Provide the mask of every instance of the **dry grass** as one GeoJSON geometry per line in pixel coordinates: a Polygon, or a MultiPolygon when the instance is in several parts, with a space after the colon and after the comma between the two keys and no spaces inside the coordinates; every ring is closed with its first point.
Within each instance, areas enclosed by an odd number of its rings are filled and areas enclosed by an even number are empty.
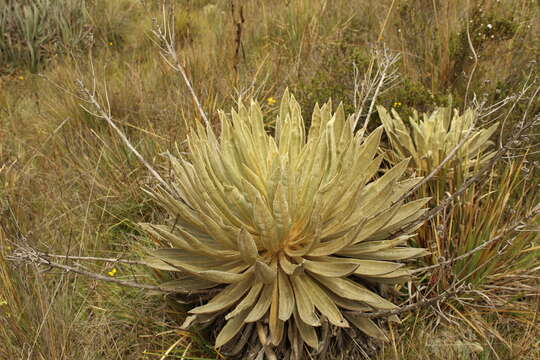
{"type": "MultiPolygon", "coordinates": [[[[152,1],[86,1],[93,43],[47,59],[38,76],[26,62],[10,63],[10,73],[0,78],[0,358],[11,359],[214,359],[219,356],[201,336],[180,331],[183,307],[143,293],[51,270],[6,262],[5,257],[22,243],[47,251],[77,255],[138,256],[149,245],[132,224],[139,221],[157,222],[163,215],[139,189],[154,184],[147,172],[104,121],[94,118],[81,109],[75,80],[81,78],[91,85],[91,57],[101,94],[107,89],[113,116],[143,156],[167,175],[167,164],[159,154],[182,143],[187,128],[201,119],[182,80],[161,60],[157,48],[149,38],[153,17],[160,17],[160,9],[152,1]]],[[[458,106],[471,101],[473,92],[493,102],[517,91],[528,69],[537,69],[540,51],[540,5],[523,0],[418,1],[414,0],[356,1],[204,1],[176,2],[176,46],[211,122],[216,120],[217,108],[229,109],[239,96],[263,100],[277,96],[289,85],[305,104],[332,98],[353,105],[352,60],[365,70],[370,45],[385,43],[388,48],[402,53],[402,85],[383,93],[380,102],[406,113],[413,107],[423,110],[444,102],[449,92],[458,106]]],[[[494,263],[487,260],[500,255],[500,247],[489,248],[473,259],[456,264],[457,278],[479,264],[486,264],[476,278],[479,296],[449,304],[441,313],[428,309],[406,317],[402,325],[392,325],[393,343],[382,346],[382,359],[487,359],[538,358],[538,297],[528,296],[538,284],[538,234],[520,234],[512,255],[494,263]],[[438,338],[465,346],[438,346],[438,338]]],[[[516,162],[499,167],[487,183],[471,189],[455,212],[446,217],[455,243],[445,243],[456,254],[464,253],[513,220],[539,196],[534,177],[525,180],[520,170],[524,163],[516,162]]],[[[119,265],[114,276],[152,283],[158,276],[144,269],[119,265]]],[[[107,275],[110,265],[84,263],[88,269],[107,275]]],[[[270,116],[278,109],[268,101],[263,110],[270,116]]],[[[517,107],[515,119],[524,111],[517,107]]],[[[540,109],[537,101],[532,114],[540,109]]]]}

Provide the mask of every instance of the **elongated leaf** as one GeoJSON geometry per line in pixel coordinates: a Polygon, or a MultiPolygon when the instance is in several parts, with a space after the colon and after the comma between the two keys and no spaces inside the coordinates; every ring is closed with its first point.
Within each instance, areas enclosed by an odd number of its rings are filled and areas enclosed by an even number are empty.
{"type": "Polygon", "coordinates": [[[291,277],[291,281],[293,288],[295,296],[296,306],[298,313],[303,322],[311,326],[320,326],[321,324],[318,318],[315,313],[315,309],[313,301],[312,296],[305,287],[303,283],[300,278],[303,275],[301,275],[291,277]]]}
{"type": "Polygon", "coordinates": [[[303,322],[300,316],[295,309],[294,313],[295,324],[299,332],[300,336],[305,343],[313,349],[318,350],[319,346],[318,336],[314,327],[307,324],[303,322]]]}
{"type": "Polygon", "coordinates": [[[193,275],[209,281],[217,282],[222,283],[234,283],[239,282],[243,280],[247,277],[252,276],[252,272],[248,271],[241,273],[239,272],[245,270],[245,266],[241,266],[232,270],[237,270],[238,272],[231,272],[216,270],[205,270],[206,268],[199,267],[185,264],[178,262],[172,263],[168,260],[161,259],[165,264],[170,266],[178,271],[184,271],[193,275]]]}
{"type": "Polygon", "coordinates": [[[362,222],[349,231],[343,236],[333,239],[325,241],[321,241],[318,245],[313,247],[313,249],[309,251],[309,256],[314,257],[324,256],[334,254],[347,247],[351,245],[358,237],[364,228],[362,222]]]}
{"type": "Polygon", "coordinates": [[[218,335],[215,342],[215,347],[219,348],[228,342],[232,339],[241,331],[245,324],[245,319],[247,315],[248,311],[247,310],[227,321],[226,325],[222,329],[218,335]]]}
{"type": "Polygon", "coordinates": [[[258,252],[256,244],[252,236],[246,230],[242,229],[239,233],[238,238],[238,247],[240,254],[242,258],[246,263],[251,265],[255,264],[258,256],[258,252]]]}
{"type": "Polygon", "coordinates": [[[373,337],[380,340],[387,342],[389,341],[386,335],[371,319],[346,313],[345,315],[349,321],[353,324],[360,330],[369,336],[373,337]]]}
{"type": "Polygon", "coordinates": [[[320,261],[312,260],[305,260],[304,264],[304,268],[308,271],[317,274],[328,277],[341,277],[349,275],[355,271],[358,268],[359,264],[342,258],[333,257],[327,256],[328,257],[313,258],[316,259],[320,259],[320,261]]]}
{"type": "Polygon", "coordinates": [[[278,271],[278,283],[280,299],[279,302],[279,319],[283,321],[287,321],[291,316],[295,306],[295,300],[293,290],[288,277],[282,271],[278,271]]]}
{"type": "Polygon", "coordinates": [[[403,264],[391,262],[371,260],[355,260],[358,266],[353,274],[358,275],[374,276],[387,274],[392,272],[404,266],[403,264]]]}
{"type": "Polygon", "coordinates": [[[358,256],[358,258],[364,259],[383,260],[398,260],[411,259],[428,255],[429,253],[426,249],[418,248],[401,247],[399,248],[392,248],[364,254],[358,256]]]}
{"type": "Polygon", "coordinates": [[[264,287],[255,305],[246,317],[245,322],[254,322],[259,320],[267,313],[272,301],[272,295],[274,284],[268,284],[263,286],[264,287]]]}
{"type": "Polygon", "coordinates": [[[348,327],[348,323],[343,317],[336,305],[328,295],[325,290],[321,289],[320,285],[315,282],[308,276],[304,275],[298,277],[307,291],[307,292],[311,294],[312,299],[315,306],[320,312],[323,315],[328,319],[330,323],[336,326],[341,327],[348,327]]]}
{"type": "Polygon", "coordinates": [[[255,273],[258,280],[265,284],[270,284],[274,282],[276,278],[276,270],[272,269],[272,267],[261,261],[256,261],[255,266],[255,273]]]}
{"type": "Polygon", "coordinates": [[[160,285],[161,288],[169,289],[177,291],[183,291],[187,292],[197,290],[203,290],[213,288],[220,284],[218,283],[204,280],[199,278],[189,277],[184,277],[186,278],[178,279],[162,283],[160,285]]]}
{"type": "Polygon", "coordinates": [[[252,282],[252,278],[248,278],[244,280],[237,283],[228,286],[220,292],[214,297],[206,304],[195,308],[189,311],[189,313],[194,314],[204,314],[216,312],[227,308],[231,306],[239,300],[249,289],[252,282]]]}
{"type": "Polygon", "coordinates": [[[397,306],[365,288],[349,280],[338,278],[327,278],[319,276],[314,276],[317,281],[336,294],[344,298],[363,302],[377,309],[391,310],[397,308],[397,306]]]}
{"type": "Polygon", "coordinates": [[[272,302],[270,307],[269,318],[269,326],[271,338],[271,343],[277,346],[281,341],[283,336],[284,326],[284,322],[278,318],[279,306],[281,298],[279,290],[278,282],[275,281],[272,296],[272,302]]]}
{"type": "Polygon", "coordinates": [[[252,307],[257,300],[261,291],[263,287],[263,283],[253,283],[249,292],[236,307],[235,309],[226,315],[225,319],[227,320],[237,315],[243,311],[247,309],[252,307]]]}
{"type": "Polygon", "coordinates": [[[304,260],[299,264],[295,264],[290,261],[289,257],[284,254],[285,253],[280,253],[279,258],[279,263],[281,268],[286,274],[291,275],[295,274],[302,268],[304,261],[304,260]]]}
{"type": "MultiPolygon", "coordinates": [[[[274,217],[275,217],[277,234],[279,240],[288,235],[288,233],[290,226],[290,219],[288,202],[287,197],[287,190],[281,181],[277,186],[273,203],[274,217]]],[[[284,174],[281,175],[284,176],[284,174]]]]}
{"type": "Polygon", "coordinates": [[[339,255],[348,256],[358,258],[363,258],[362,256],[366,255],[369,256],[369,254],[378,252],[393,248],[404,243],[409,239],[416,235],[404,235],[391,240],[385,240],[371,241],[363,242],[358,244],[352,245],[338,252],[339,255]]]}

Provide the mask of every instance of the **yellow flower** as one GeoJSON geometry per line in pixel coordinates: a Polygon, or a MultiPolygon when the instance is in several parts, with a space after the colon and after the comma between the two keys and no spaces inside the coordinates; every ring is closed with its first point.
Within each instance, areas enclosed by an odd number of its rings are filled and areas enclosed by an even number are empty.
{"type": "Polygon", "coordinates": [[[401,102],[394,102],[393,105],[394,108],[400,107],[402,104],[401,102]]]}
{"type": "Polygon", "coordinates": [[[110,46],[113,46],[113,42],[108,42],[109,47],[110,46]]]}
{"type": "Polygon", "coordinates": [[[108,275],[112,277],[114,277],[117,271],[116,267],[115,269],[114,267],[112,270],[108,272],[108,275]]]}
{"type": "Polygon", "coordinates": [[[270,97],[266,99],[268,100],[267,101],[268,105],[274,105],[277,101],[274,97],[270,97]]]}
{"type": "Polygon", "coordinates": [[[25,79],[24,76],[23,77],[22,75],[17,78],[22,81],[23,80],[25,79]]]}

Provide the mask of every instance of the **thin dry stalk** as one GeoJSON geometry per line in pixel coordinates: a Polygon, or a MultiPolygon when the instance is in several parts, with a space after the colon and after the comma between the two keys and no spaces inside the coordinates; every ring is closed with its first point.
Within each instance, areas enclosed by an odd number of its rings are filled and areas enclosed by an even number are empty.
{"type": "MultiPolygon", "coordinates": [[[[193,294],[196,292],[190,291],[184,291],[176,289],[172,289],[154,285],[146,284],[114,278],[85,270],[72,266],[67,265],[52,261],[49,259],[51,256],[37,251],[30,247],[21,247],[11,255],[7,256],[6,259],[10,262],[31,264],[64,270],[67,273],[76,273],[100,281],[114,283],[123,286],[135,288],[148,291],[152,291],[167,294],[176,293],[193,294]]],[[[121,262],[123,261],[113,261],[116,262],[121,262]]],[[[110,259],[113,260],[119,260],[117,259],[110,259]]],[[[61,255],[56,257],[62,257],[61,255]]]]}
{"type": "Polygon", "coordinates": [[[210,126],[210,123],[202,107],[201,103],[187,74],[184,67],[181,63],[177,54],[174,28],[174,16],[168,12],[165,6],[163,6],[163,26],[160,26],[155,20],[153,34],[159,41],[158,45],[160,50],[160,53],[165,62],[176,72],[180,74],[189,90],[193,100],[198,110],[198,111],[206,126],[210,126]]]}
{"type": "Polygon", "coordinates": [[[91,110],[83,105],[80,105],[83,109],[93,116],[106,120],[108,124],[112,127],[124,143],[133,153],[138,159],[145,166],[155,179],[159,181],[160,184],[170,191],[172,191],[172,188],[146,160],[131,143],[121,129],[117,126],[113,120],[111,113],[110,105],[107,93],[105,91],[105,101],[107,105],[103,107],[98,100],[96,92],[96,85],[95,74],[94,77],[94,85],[91,92],[84,84],[82,80],[77,80],[77,83],[84,97],[83,100],[90,104],[95,110],[91,110]]]}
{"type": "Polygon", "coordinates": [[[372,113],[379,95],[384,91],[392,87],[396,82],[398,78],[396,64],[400,58],[400,54],[393,54],[384,48],[373,50],[372,59],[368,68],[361,81],[359,78],[359,71],[355,63],[353,64],[354,76],[354,103],[356,111],[355,118],[353,125],[356,128],[361,117],[365,116],[365,120],[362,129],[365,132],[369,124],[372,113]],[[369,101],[368,113],[364,114],[364,110],[369,101]]]}

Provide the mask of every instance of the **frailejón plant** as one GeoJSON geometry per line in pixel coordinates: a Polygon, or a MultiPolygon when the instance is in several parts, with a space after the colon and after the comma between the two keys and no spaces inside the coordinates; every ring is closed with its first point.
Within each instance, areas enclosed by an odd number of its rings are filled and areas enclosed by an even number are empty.
{"type": "Polygon", "coordinates": [[[462,114],[455,110],[445,107],[438,108],[430,114],[423,114],[421,120],[416,110],[408,120],[409,128],[393,108],[390,114],[385,108],[378,106],[378,112],[390,142],[390,149],[386,154],[388,160],[392,163],[396,163],[410,157],[414,160],[413,167],[423,175],[436,168],[447,156],[450,152],[460,144],[464,137],[469,136],[464,143],[457,151],[455,161],[447,164],[446,169],[451,169],[454,164],[459,164],[465,174],[472,168],[489,160],[494,153],[486,151],[493,143],[490,138],[496,130],[498,123],[491,124],[490,128],[469,130],[475,125],[476,112],[470,108],[462,114]]]}
{"type": "Polygon", "coordinates": [[[399,261],[424,256],[425,249],[406,247],[410,234],[393,238],[391,234],[424,214],[427,198],[405,203],[398,199],[418,182],[419,178],[401,180],[409,160],[401,162],[380,176],[379,170],[383,156],[377,155],[382,127],[367,136],[353,131],[353,117],[346,118],[342,105],[333,114],[331,102],[314,109],[309,132],[306,132],[299,104],[285,91],[273,136],[265,129],[261,109],[255,102],[248,107],[242,105],[229,116],[221,112],[221,133],[219,140],[212,130],[201,126],[189,136],[189,158],[171,156],[174,190],[155,190],[150,193],[170,214],[170,224],[142,224],[144,229],[161,242],[168,242],[173,247],[154,251],[146,263],[153,268],[179,272],[179,278],[162,286],[197,291],[208,290],[206,299],[201,306],[193,308],[188,323],[202,323],[219,319],[224,324],[215,341],[216,348],[244,346],[248,329],[255,329],[260,343],[265,347],[307,349],[303,344],[315,349],[319,348],[319,328],[329,325],[339,328],[355,327],[371,336],[384,339],[386,335],[371,319],[358,316],[359,312],[397,308],[394,304],[374,292],[378,283],[393,284],[409,279],[410,271],[399,261]]]}

